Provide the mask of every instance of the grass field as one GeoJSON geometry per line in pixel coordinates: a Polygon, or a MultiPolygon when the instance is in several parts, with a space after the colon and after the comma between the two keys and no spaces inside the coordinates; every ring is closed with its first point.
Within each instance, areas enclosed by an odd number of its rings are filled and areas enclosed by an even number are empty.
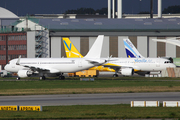
{"type": "MultiPolygon", "coordinates": [[[[95,78],[95,81],[80,81],[79,78],[67,78],[67,80],[59,80],[51,78],[41,81],[36,78],[30,78],[22,79],[22,81],[18,81],[14,80],[16,78],[0,78],[0,95],[19,95],[42,94],[66,94],[89,93],[110,93],[133,92],[155,92],[180,91],[180,78],[155,78],[133,77],[125,77],[113,78],[109,77],[107,78],[95,78]]],[[[118,105],[84,105],[62,106],[43,106],[43,112],[27,111],[0,111],[0,119],[60,119],[133,119],[154,118],[152,119],[158,118],[162,119],[169,118],[180,118],[180,109],[177,107],[162,107],[162,103],[160,107],[135,107],[131,108],[130,105],[124,104],[118,105]]]]}
{"type": "Polygon", "coordinates": [[[33,111],[0,111],[0,119],[133,119],[154,118],[162,118],[160,119],[167,118],[180,118],[180,109],[176,107],[172,108],[172,107],[167,108],[167,107],[141,107],[135,107],[131,108],[130,105],[124,104],[120,104],[122,105],[84,105],[64,106],[49,106],[43,107],[43,111],[39,112],[33,111]]]}
{"type": "Polygon", "coordinates": [[[35,94],[71,94],[92,93],[112,93],[133,92],[173,92],[180,91],[180,83],[179,78],[155,78],[135,77],[125,77],[113,78],[110,77],[106,78],[95,78],[95,81],[80,81],[79,78],[67,78],[67,80],[52,80],[54,79],[50,78],[47,80],[43,80],[41,81],[37,79],[39,78],[31,78],[25,79],[21,81],[8,81],[9,79],[8,78],[2,79],[1,77],[0,82],[0,95],[23,95],[28,94],[26,95],[35,94]]]}

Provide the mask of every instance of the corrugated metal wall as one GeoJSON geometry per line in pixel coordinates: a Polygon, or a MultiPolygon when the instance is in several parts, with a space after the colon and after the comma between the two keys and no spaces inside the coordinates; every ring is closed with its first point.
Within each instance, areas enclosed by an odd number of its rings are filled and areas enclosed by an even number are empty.
{"type": "MultiPolygon", "coordinates": [[[[144,57],[162,57],[166,56],[171,57],[180,57],[180,47],[176,47],[175,45],[167,45],[166,43],[158,42],[153,41],[152,39],[165,39],[166,37],[153,37],[143,36],[105,36],[103,45],[101,57],[107,57],[111,55],[113,55],[113,57],[126,57],[123,40],[125,38],[129,38],[134,45],[138,50],[144,57]]],[[[97,37],[98,36],[88,37],[72,37],[71,35],[70,39],[75,46],[80,52],[83,56],[85,56],[93,44],[97,37]]],[[[61,57],[65,56],[64,46],[63,46],[61,37],[51,37],[51,57],[61,57]]]]}

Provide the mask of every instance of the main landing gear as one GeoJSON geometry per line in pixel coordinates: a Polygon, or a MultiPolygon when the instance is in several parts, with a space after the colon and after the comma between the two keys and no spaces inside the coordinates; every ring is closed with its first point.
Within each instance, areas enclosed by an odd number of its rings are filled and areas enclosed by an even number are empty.
{"type": "Polygon", "coordinates": [[[113,74],[113,77],[118,77],[118,74],[113,74]]]}
{"type": "Polygon", "coordinates": [[[39,79],[41,80],[45,80],[47,78],[44,76],[40,76],[39,79]]]}
{"type": "Polygon", "coordinates": [[[64,80],[65,78],[65,76],[59,76],[60,81],[61,80],[64,80]]]}

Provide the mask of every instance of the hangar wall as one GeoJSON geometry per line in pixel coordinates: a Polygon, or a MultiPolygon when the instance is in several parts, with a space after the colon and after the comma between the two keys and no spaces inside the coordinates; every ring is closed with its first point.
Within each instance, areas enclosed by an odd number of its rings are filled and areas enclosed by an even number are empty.
{"type": "MultiPolygon", "coordinates": [[[[141,54],[145,57],[179,57],[177,53],[178,52],[179,53],[180,52],[180,48],[175,46],[176,45],[167,44],[153,41],[152,39],[158,39],[171,38],[169,37],[162,37],[144,36],[105,36],[103,45],[101,57],[107,57],[112,55],[112,57],[126,57],[126,55],[123,40],[125,38],[129,38],[141,54]]],[[[75,46],[80,52],[81,54],[86,55],[86,54],[89,50],[93,44],[97,36],[84,37],[69,36],[70,39],[75,46]]],[[[63,48],[64,50],[62,43],[62,38],[63,36],[59,37],[51,37],[51,57],[66,57],[63,48]]]]}
{"type": "Polygon", "coordinates": [[[61,37],[51,37],[51,57],[54,58],[58,57],[59,59],[61,56],[61,37]]]}

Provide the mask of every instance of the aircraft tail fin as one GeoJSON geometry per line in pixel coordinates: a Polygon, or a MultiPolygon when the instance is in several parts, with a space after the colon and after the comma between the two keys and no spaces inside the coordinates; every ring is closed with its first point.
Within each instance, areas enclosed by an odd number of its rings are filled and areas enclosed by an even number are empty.
{"type": "Polygon", "coordinates": [[[130,58],[144,58],[135,47],[129,39],[123,39],[126,52],[127,57],[130,58]]]}
{"type": "Polygon", "coordinates": [[[102,48],[103,43],[104,35],[99,35],[94,43],[89,51],[85,57],[88,58],[100,58],[101,54],[102,48]]]}
{"type": "Polygon", "coordinates": [[[63,41],[65,50],[67,58],[82,58],[83,57],[76,48],[73,44],[69,39],[69,38],[64,37],[63,39],[62,37],[63,41]]]}

